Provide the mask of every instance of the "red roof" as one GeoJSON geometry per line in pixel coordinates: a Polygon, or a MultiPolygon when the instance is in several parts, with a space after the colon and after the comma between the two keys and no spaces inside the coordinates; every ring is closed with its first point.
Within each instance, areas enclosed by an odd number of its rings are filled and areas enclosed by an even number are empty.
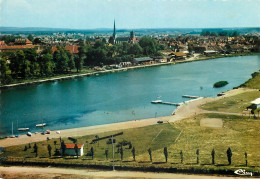
{"type": "Polygon", "coordinates": [[[26,39],[26,44],[32,44],[32,42],[30,40],[26,39]]]}
{"type": "Polygon", "coordinates": [[[0,46],[6,46],[5,42],[4,41],[0,41],[0,46]]]}
{"type": "MultiPolygon", "coordinates": [[[[75,144],[65,144],[66,148],[69,149],[74,149],[75,148],[75,144]]],[[[82,144],[77,144],[77,147],[80,148],[84,145],[82,144]]]]}
{"type": "Polygon", "coordinates": [[[39,46],[35,45],[14,45],[12,46],[0,46],[0,49],[4,50],[5,49],[25,49],[37,47],[39,46]]]}
{"type": "MultiPolygon", "coordinates": [[[[65,46],[65,49],[71,53],[72,54],[77,54],[79,52],[78,49],[79,46],[75,45],[71,45],[69,46],[65,46]]],[[[52,52],[53,54],[56,50],[57,52],[57,47],[55,46],[53,46],[52,48],[52,52]]]]}

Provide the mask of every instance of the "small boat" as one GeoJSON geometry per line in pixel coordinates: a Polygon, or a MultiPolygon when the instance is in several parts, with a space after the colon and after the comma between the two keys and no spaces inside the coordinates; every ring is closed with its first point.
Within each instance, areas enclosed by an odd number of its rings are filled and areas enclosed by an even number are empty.
{"type": "Polygon", "coordinates": [[[163,101],[161,100],[157,100],[150,102],[156,104],[157,103],[161,103],[163,101]]]}
{"type": "Polygon", "coordinates": [[[29,131],[31,129],[27,128],[18,128],[18,131],[29,131]]]}
{"type": "Polygon", "coordinates": [[[33,133],[29,132],[28,131],[27,136],[32,136],[32,134],[33,133]]]}
{"type": "Polygon", "coordinates": [[[46,123],[41,123],[43,124],[36,124],[36,127],[42,127],[46,126],[46,123]]]}

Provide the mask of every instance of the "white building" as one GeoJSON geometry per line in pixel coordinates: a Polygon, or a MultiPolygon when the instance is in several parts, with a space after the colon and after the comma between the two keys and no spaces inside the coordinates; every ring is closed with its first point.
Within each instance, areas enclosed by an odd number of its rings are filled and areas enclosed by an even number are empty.
{"type": "MultiPolygon", "coordinates": [[[[66,148],[64,154],[70,156],[76,156],[75,145],[76,144],[65,144],[66,148]]],[[[83,156],[84,152],[83,150],[84,144],[77,144],[78,156],[83,156]]]]}

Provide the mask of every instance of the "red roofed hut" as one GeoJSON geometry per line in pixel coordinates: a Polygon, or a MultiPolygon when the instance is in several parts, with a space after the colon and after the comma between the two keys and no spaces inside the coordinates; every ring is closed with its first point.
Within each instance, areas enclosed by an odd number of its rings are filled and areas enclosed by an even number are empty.
{"type": "Polygon", "coordinates": [[[83,156],[84,152],[83,151],[84,144],[65,144],[66,149],[65,150],[64,154],[70,156],[75,156],[77,155],[75,149],[75,145],[77,145],[78,151],[78,156],[83,156]]]}

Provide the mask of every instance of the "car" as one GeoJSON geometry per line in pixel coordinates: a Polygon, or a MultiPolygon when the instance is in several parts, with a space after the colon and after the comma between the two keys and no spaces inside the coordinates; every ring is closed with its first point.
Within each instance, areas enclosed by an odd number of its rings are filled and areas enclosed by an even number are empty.
{"type": "Polygon", "coordinates": [[[158,125],[159,124],[163,123],[163,121],[157,121],[158,125]]]}

